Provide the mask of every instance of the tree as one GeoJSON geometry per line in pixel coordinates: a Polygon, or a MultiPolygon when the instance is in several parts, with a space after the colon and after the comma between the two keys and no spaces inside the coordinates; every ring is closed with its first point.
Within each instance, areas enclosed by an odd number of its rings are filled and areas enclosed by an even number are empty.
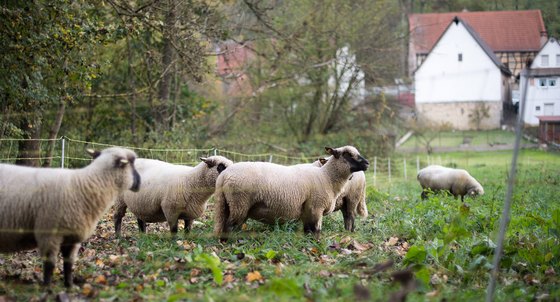
{"type": "MultiPolygon", "coordinates": [[[[91,79],[100,71],[101,65],[90,61],[84,51],[103,41],[94,19],[89,18],[86,12],[88,5],[67,0],[48,1],[44,0],[35,1],[4,1],[0,8],[2,12],[0,16],[0,50],[2,54],[0,58],[0,111],[0,138],[6,134],[29,139],[20,142],[17,164],[37,166],[40,164],[40,145],[39,141],[44,111],[56,107],[62,120],[65,104],[89,89],[91,79]]],[[[56,137],[60,123],[56,120],[51,128],[50,137],[56,137]]]]}
{"type": "Polygon", "coordinates": [[[480,125],[483,119],[488,118],[491,116],[489,114],[490,110],[490,106],[486,106],[485,107],[484,102],[477,102],[471,112],[468,116],[469,117],[472,124],[476,125],[476,130],[479,131],[480,129],[480,125]]]}
{"type": "MultiPolygon", "coordinates": [[[[233,99],[226,103],[225,111],[235,112],[240,126],[255,125],[257,118],[259,131],[276,136],[294,136],[299,143],[309,141],[315,136],[339,131],[343,123],[348,122],[347,116],[352,109],[364,100],[366,76],[378,85],[391,81],[399,71],[399,38],[395,37],[395,24],[399,24],[400,18],[397,7],[389,1],[380,1],[373,3],[362,1],[349,3],[337,1],[323,1],[313,0],[286,2],[279,6],[266,2],[254,2],[247,0],[241,10],[248,9],[254,17],[243,23],[243,35],[238,37],[238,44],[251,49],[256,57],[247,64],[246,72],[248,79],[247,90],[241,101],[233,99]],[[251,102],[252,113],[239,113],[241,108],[251,102]]],[[[224,129],[222,123],[217,129],[224,129]]]]}
{"type": "Polygon", "coordinates": [[[437,123],[426,118],[420,115],[417,115],[409,121],[408,129],[414,132],[414,135],[417,139],[425,148],[428,154],[431,154],[432,151],[431,142],[442,132],[450,131],[452,128],[451,124],[446,122],[437,123]]]}

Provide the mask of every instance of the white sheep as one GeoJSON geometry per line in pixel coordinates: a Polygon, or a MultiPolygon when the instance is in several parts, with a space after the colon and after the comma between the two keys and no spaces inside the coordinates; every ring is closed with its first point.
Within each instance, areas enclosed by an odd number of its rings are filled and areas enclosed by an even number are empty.
{"type": "Polygon", "coordinates": [[[48,287],[51,283],[57,255],[60,249],[63,259],[65,287],[72,287],[72,266],[75,254],[79,247],[94,231],[98,221],[120,194],[127,190],[137,191],[140,186],[140,177],[134,168],[135,154],[132,150],[114,147],[99,152],[92,149],[85,149],[95,160],[85,168],[73,170],[67,169],[35,168],[0,164],[0,253],[10,253],[38,248],[39,253],[43,260],[44,284],[48,287]]]}
{"type": "Polygon", "coordinates": [[[216,180],[219,174],[234,163],[223,156],[212,156],[207,158],[199,158],[202,162],[195,167],[171,164],[163,161],[148,159],[137,159],[136,168],[142,177],[143,185],[139,193],[131,194],[126,192],[117,199],[113,218],[116,236],[120,236],[122,219],[126,213],[127,208],[136,216],[140,231],[145,233],[146,223],[167,221],[172,235],[178,232],[178,219],[185,219],[185,231],[189,231],[194,220],[202,215],[206,208],[207,202],[214,193],[216,180]]]}
{"type": "Polygon", "coordinates": [[[369,162],[360,155],[357,149],[351,146],[336,148],[324,147],[333,157],[321,168],[310,166],[294,166],[288,167],[270,163],[254,162],[243,162],[234,164],[220,175],[216,183],[214,229],[214,235],[226,240],[232,228],[238,228],[249,218],[269,224],[280,223],[290,220],[299,219],[303,222],[304,232],[308,233],[312,232],[319,241],[323,216],[333,212],[335,205],[335,201],[353,172],[368,170],[369,162]]]}
{"type": "MultiPolygon", "coordinates": [[[[354,232],[356,213],[364,219],[368,216],[366,201],[366,179],[364,171],[359,171],[352,174],[346,185],[338,197],[333,212],[340,211],[342,212],[344,220],[344,226],[347,231],[354,232]]],[[[322,158],[312,164],[316,166],[323,166],[330,159],[328,158],[322,158]]]]}
{"type": "Polygon", "coordinates": [[[424,200],[430,190],[434,192],[443,191],[449,191],[457,199],[459,195],[464,202],[464,196],[467,195],[473,198],[478,195],[483,195],[484,193],[483,187],[466,170],[449,168],[437,165],[431,165],[418,172],[417,177],[418,180],[423,189],[421,196],[424,200]]]}

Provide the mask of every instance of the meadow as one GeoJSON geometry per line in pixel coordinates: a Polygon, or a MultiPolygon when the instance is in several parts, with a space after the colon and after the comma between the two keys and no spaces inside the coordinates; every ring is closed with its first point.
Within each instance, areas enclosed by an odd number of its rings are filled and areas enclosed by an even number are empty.
{"type": "MultiPolygon", "coordinates": [[[[42,264],[35,251],[0,256],[0,301],[33,301],[62,299],[113,301],[315,301],[397,301],[406,294],[406,301],[482,301],[485,297],[502,208],[505,197],[511,152],[466,153],[435,154],[431,161],[467,169],[484,187],[485,194],[474,199],[456,200],[452,196],[434,195],[424,201],[420,199],[421,189],[414,177],[417,157],[421,168],[427,166],[427,155],[396,155],[403,167],[393,172],[390,183],[380,158],[374,186],[372,168],[368,172],[367,202],[369,215],[366,220],[357,218],[356,233],[344,231],[342,215],[339,211],[324,218],[321,242],[303,234],[300,222],[269,226],[251,220],[226,243],[222,244],[212,237],[213,221],[212,202],[189,234],[181,232],[172,239],[166,223],[148,225],[147,234],[139,234],[135,217],[128,213],[124,220],[122,238],[115,238],[111,211],[104,216],[93,236],[82,245],[74,267],[75,287],[66,293],[63,287],[62,260],[57,265],[52,289],[46,290],[39,285],[42,278],[42,264]],[[403,156],[407,157],[408,177],[404,179],[403,156]]],[[[560,185],[560,156],[537,150],[522,150],[517,169],[510,220],[494,301],[558,301],[560,297],[560,185]]]]}

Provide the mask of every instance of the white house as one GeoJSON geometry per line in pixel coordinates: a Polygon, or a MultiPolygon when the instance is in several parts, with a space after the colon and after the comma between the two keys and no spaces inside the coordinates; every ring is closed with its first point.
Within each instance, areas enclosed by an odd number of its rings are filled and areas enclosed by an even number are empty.
{"type": "Polygon", "coordinates": [[[414,74],[415,84],[415,100],[417,112],[427,118],[439,122],[448,122],[457,130],[475,129],[476,125],[469,116],[483,106],[489,109],[489,117],[481,120],[480,129],[488,129],[497,128],[501,125],[503,102],[510,99],[509,79],[512,73],[503,64],[476,31],[462,19],[455,17],[423,61],[414,74]]]}
{"type": "MultiPolygon", "coordinates": [[[[534,126],[539,125],[539,120],[537,116],[556,116],[560,115],[560,90],[558,86],[560,79],[560,45],[557,39],[551,37],[547,43],[542,48],[536,56],[529,70],[530,73],[528,89],[526,93],[527,102],[525,108],[524,121],[526,125],[534,126]]],[[[520,80],[520,91],[523,92],[527,76],[527,71],[522,70],[520,80]]]]}

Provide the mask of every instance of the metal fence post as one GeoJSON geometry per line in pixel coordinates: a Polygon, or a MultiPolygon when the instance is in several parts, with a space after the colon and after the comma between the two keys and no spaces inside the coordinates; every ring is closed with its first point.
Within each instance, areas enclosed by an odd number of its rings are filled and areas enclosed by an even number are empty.
{"type": "Polygon", "coordinates": [[[406,158],[403,158],[404,173],[404,177],[406,181],[407,180],[407,176],[406,165],[406,158]]]}
{"type": "Polygon", "coordinates": [[[430,158],[431,157],[427,156],[427,164],[429,167],[430,163],[430,158]]]}
{"type": "Polygon", "coordinates": [[[65,148],[65,137],[63,134],[62,139],[62,145],[61,162],[61,167],[63,170],[64,166],[64,162],[65,148]]]}
{"type": "Polygon", "coordinates": [[[215,147],[214,149],[214,156],[218,155],[217,154],[217,151],[215,147]]]}
{"type": "Polygon", "coordinates": [[[272,163],[273,154],[271,154],[270,157],[269,162],[272,163]]]}
{"type": "Polygon", "coordinates": [[[391,167],[390,162],[391,164],[390,158],[388,158],[388,169],[389,183],[391,183],[391,167]]]}
{"type": "Polygon", "coordinates": [[[377,162],[377,158],[375,155],[374,160],[374,188],[376,185],[376,174],[377,162]]]}

